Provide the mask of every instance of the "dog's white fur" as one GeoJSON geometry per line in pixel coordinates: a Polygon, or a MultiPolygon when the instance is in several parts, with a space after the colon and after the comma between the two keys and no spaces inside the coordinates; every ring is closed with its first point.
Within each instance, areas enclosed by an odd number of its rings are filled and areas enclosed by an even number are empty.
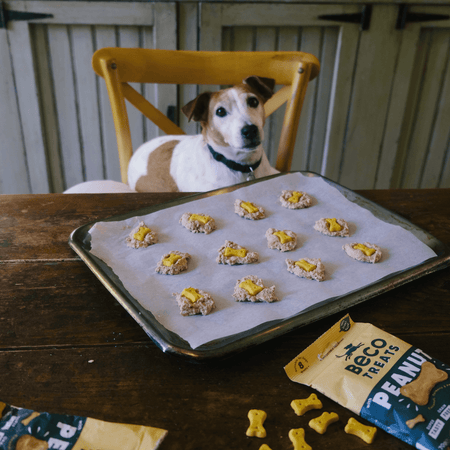
{"type": "Polygon", "coordinates": [[[274,80],[252,76],[245,79],[242,84],[213,93],[204,93],[189,103],[182,109],[188,118],[200,122],[202,126],[202,133],[194,136],[180,135],[159,137],[144,144],[136,150],[130,161],[128,172],[128,182],[131,188],[140,191],[176,191],[193,192],[207,191],[242,182],[248,179],[249,174],[229,169],[224,163],[214,160],[206,144],[228,159],[243,165],[252,165],[261,159],[261,163],[253,173],[256,178],[278,173],[270,164],[261,144],[264,136],[263,128],[265,123],[264,104],[273,93],[274,80]],[[248,132],[248,125],[253,125],[252,132],[248,132]]]}

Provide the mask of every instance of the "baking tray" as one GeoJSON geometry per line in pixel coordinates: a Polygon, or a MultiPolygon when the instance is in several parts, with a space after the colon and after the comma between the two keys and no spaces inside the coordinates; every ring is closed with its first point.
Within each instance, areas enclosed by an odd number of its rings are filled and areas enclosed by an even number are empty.
{"type": "MultiPolygon", "coordinates": [[[[224,357],[262,343],[295,329],[336,313],[437,270],[450,266],[450,251],[448,247],[427,232],[398,215],[383,208],[351,190],[315,173],[300,171],[302,175],[321,178],[340,192],[348,200],[369,211],[379,219],[391,224],[400,226],[413,234],[435,252],[437,256],[406,270],[385,277],[356,291],[329,299],[325,305],[317,304],[287,319],[270,321],[240,333],[212,341],[192,349],[188,342],[175,333],[168,330],[158,322],[151,312],[146,309],[126,290],[121,281],[109,266],[90,252],[90,230],[97,222],[89,223],[74,230],[69,239],[69,244],[94,274],[141,327],[157,346],[164,352],[181,356],[194,361],[200,361],[224,357]]],[[[136,216],[140,216],[207,197],[227,193],[248,185],[265,181],[286,174],[278,174],[240,184],[183,198],[104,219],[100,222],[124,220],[136,216]]]]}

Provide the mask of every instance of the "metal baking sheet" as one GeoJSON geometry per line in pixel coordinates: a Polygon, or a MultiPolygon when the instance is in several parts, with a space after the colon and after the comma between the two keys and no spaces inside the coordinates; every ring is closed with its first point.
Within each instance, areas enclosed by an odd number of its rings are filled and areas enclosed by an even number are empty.
{"type": "MultiPolygon", "coordinates": [[[[243,332],[212,341],[192,349],[188,342],[175,333],[167,329],[158,322],[150,311],[142,307],[138,301],[126,290],[121,281],[108,265],[91,253],[89,230],[98,222],[93,222],[80,227],[73,231],[68,243],[95,275],[162,351],[179,355],[192,360],[201,361],[226,356],[262,343],[270,339],[338,312],[434,271],[450,266],[450,250],[441,242],[424,230],[416,226],[400,216],[387,210],[344,187],[312,172],[299,172],[309,177],[319,177],[335,188],[348,200],[369,211],[384,222],[400,226],[413,234],[435,252],[437,256],[409,269],[383,278],[354,292],[334,298],[322,305],[318,304],[287,319],[267,322],[243,332]]],[[[226,188],[190,196],[180,199],[105,219],[100,222],[124,220],[136,216],[141,216],[175,206],[212,196],[230,192],[248,185],[265,181],[283,175],[279,174],[226,188]]]]}

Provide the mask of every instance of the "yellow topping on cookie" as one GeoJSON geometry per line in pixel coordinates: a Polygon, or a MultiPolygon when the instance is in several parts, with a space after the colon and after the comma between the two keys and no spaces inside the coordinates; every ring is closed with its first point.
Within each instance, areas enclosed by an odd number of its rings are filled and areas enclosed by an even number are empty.
{"type": "Polygon", "coordinates": [[[293,238],[289,236],[283,231],[277,231],[273,233],[273,234],[278,237],[281,243],[284,244],[293,240],[293,238]]]}
{"type": "Polygon", "coordinates": [[[195,303],[198,300],[202,298],[202,297],[195,288],[189,287],[190,288],[186,288],[182,291],[181,295],[187,298],[191,303],[195,303]]]}
{"type": "Polygon", "coordinates": [[[300,260],[295,262],[295,265],[299,266],[302,269],[308,272],[315,270],[317,266],[313,264],[308,263],[306,260],[302,259],[300,260]]]}
{"type": "Polygon", "coordinates": [[[239,284],[239,287],[245,289],[250,295],[254,296],[256,295],[263,290],[263,287],[257,285],[250,280],[245,280],[239,284]]]}
{"type": "Polygon", "coordinates": [[[224,251],[224,256],[227,257],[235,256],[244,258],[246,256],[247,252],[248,251],[244,248],[240,249],[233,249],[229,247],[226,247],[224,251]]]}
{"type": "Polygon", "coordinates": [[[176,262],[183,257],[180,257],[182,256],[172,253],[169,255],[170,256],[162,260],[163,265],[169,267],[176,263],[176,262]]]}
{"type": "Polygon", "coordinates": [[[146,235],[152,230],[146,227],[140,227],[138,231],[133,235],[134,239],[138,240],[139,241],[144,241],[146,235]]]}
{"type": "Polygon", "coordinates": [[[331,218],[333,219],[325,219],[328,225],[329,231],[332,232],[342,231],[342,227],[336,220],[336,218],[331,218]]]}
{"type": "Polygon", "coordinates": [[[196,214],[192,214],[189,218],[190,221],[198,221],[204,225],[211,219],[209,216],[205,216],[196,214]]]}
{"type": "Polygon", "coordinates": [[[372,248],[366,247],[365,245],[361,244],[357,244],[352,247],[355,249],[360,250],[367,256],[371,256],[376,250],[372,248]]]}
{"type": "Polygon", "coordinates": [[[300,199],[303,195],[303,193],[295,191],[293,191],[292,194],[293,195],[289,198],[288,199],[289,202],[294,203],[298,203],[300,199]]]}
{"type": "Polygon", "coordinates": [[[250,214],[255,213],[259,211],[260,210],[256,207],[250,202],[241,202],[240,206],[250,214]]]}

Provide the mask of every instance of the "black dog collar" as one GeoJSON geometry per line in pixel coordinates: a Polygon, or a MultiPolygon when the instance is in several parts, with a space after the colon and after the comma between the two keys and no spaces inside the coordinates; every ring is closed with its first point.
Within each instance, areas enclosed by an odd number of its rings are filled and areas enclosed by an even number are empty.
{"type": "Polygon", "coordinates": [[[258,168],[262,160],[262,158],[255,163],[250,165],[246,165],[240,164],[228,159],[223,155],[217,152],[208,144],[207,146],[209,150],[215,160],[224,164],[232,170],[237,171],[244,173],[251,173],[258,168]]]}

